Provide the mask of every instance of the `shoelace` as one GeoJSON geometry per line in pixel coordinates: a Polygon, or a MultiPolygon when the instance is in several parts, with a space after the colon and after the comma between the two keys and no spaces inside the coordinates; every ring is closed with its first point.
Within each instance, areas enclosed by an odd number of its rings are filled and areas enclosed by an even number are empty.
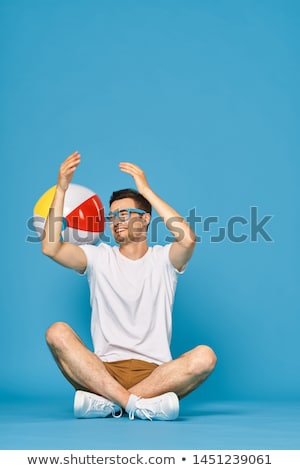
{"type": "Polygon", "coordinates": [[[128,414],[130,420],[134,420],[134,410],[130,410],[128,414]]]}
{"type": "Polygon", "coordinates": [[[145,418],[152,421],[153,412],[149,411],[151,410],[143,409],[139,409],[140,414],[144,415],[145,418]]]}
{"type": "Polygon", "coordinates": [[[135,410],[130,410],[128,414],[130,420],[134,420],[135,416],[135,410]]]}
{"type": "Polygon", "coordinates": [[[112,416],[115,418],[120,418],[122,416],[123,412],[122,408],[118,407],[114,408],[116,407],[111,406],[112,410],[112,416]]]}
{"type": "MultiPolygon", "coordinates": [[[[129,413],[129,419],[132,420],[135,418],[135,414],[136,410],[138,409],[139,413],[141,414],[147,419],[152,421],[152,418],[154,414],[152,410],[138,408],[136,409],[135,410],[131,410],[129,413]]],[[[161,415],[167,416],[166,415],[164,412],[160,412],[160,416],[161,415]]]]}
{"type": "Polygon", "coordinates": [[[122,416],[123,412],[121,407],[119,407],[107,404],[108,405],[98,404],[100,403],[96,400],[93,400],[90,405],[89,409],[95,409],[100,411],[109,412],[111,413],[114,418],[119,418],[122,416]]]}

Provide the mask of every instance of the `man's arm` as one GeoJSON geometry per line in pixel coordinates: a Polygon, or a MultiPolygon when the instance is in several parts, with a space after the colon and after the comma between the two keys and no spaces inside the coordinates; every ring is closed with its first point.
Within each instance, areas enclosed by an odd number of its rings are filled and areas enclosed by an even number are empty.
{"type": "Polygon", "coordinates": [[[196,235],[187,222],[180,214],[162,199],[150,188],[143,170],[136,165],[131,163],[123,162],[120,165],[120,170],[131,175],[134,179],[137,189],[149,202],[157,212],[173,235],[175,239],[170,249],[170,260],[173,265],[178,271],[182,270],[192,255],[195,247],[196,239],[196,235]]]}
{"type": "Polygon", "coordinates": [[[87,263],[86,256],[83,250],[78,246],[71,243],[63,242],[61,240],[61,236],[63,213],[65,194],[72,179],[74,173],[80,162],[80,156],[78,152],[75,152],[66,159],[62,164],[60,168],[56,190],[44,228],[44,237],[42,241],[42,253],[66,267],[84,272],[87,263]]]}

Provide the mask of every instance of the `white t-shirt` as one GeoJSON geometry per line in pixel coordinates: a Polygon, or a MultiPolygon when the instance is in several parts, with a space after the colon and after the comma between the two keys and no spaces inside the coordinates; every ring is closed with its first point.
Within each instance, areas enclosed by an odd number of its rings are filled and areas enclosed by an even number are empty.
{"type": "Polygon", "coordinates": [[[87,267],[86,272],[90,288],[90,300],[92,309],[91,332],[95,353],[101,360],[109,362],[128,359],[138,359],[159,364],[172,360],[170,349],[172,322],[172,310],[177,280],[178,271],[172,265],[169,258],[169,250],[171,245],[149,247],[145,255],[140,259],[132,260],[121,254],[118,246],[112,247],[102,242],[99,246],[85,245],[81,246],[87,257],[87,267]]]}

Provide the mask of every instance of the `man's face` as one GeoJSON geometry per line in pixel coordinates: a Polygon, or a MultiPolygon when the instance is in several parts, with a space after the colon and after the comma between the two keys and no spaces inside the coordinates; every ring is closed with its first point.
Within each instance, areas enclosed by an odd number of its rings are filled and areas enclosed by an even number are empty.
{"type": "Polygon", "coordinates": [[[121,220],[116,216],[112,216],[110,223],[110,228],[116,242],[120,244],[126,244],[132,242],[138,242],[146,240],[146,233],[150,218],[149,214],[141,214],[133,212],[130,212],[128,220],[122,220],[122,215],[126,213],[125,209],[131,208],[136,208],[136,204],[134,200],[130,198],[125,198],[113,202],[110,207],[110,212],[116,212],[120,211],[121,220]],[[123,208],[124,212],[121,212],[123,208]]]}

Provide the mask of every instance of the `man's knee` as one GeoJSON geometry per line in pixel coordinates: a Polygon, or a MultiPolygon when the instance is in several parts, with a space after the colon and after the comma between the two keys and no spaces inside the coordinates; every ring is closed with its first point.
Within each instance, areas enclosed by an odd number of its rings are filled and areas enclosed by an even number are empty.
{"type": "Polygon", "coordinates": [[[191,358],[190,356],[189,366],[193,375],[202,375],[203,373],[210,374],[214,369],[216,365],[217,359],[216,355],[212,348],[208,346],[204,345],[200,345],[196,347],[191,351],[191,358]]]}
{"type": "Polygon", "coordinates": [[[70,335],[71,329],[67,323],[61,322],[56,322],[49,327],[46,332],[46,341],[49,346],[61,347],[65,344],[66,338],[70,335]]]}

